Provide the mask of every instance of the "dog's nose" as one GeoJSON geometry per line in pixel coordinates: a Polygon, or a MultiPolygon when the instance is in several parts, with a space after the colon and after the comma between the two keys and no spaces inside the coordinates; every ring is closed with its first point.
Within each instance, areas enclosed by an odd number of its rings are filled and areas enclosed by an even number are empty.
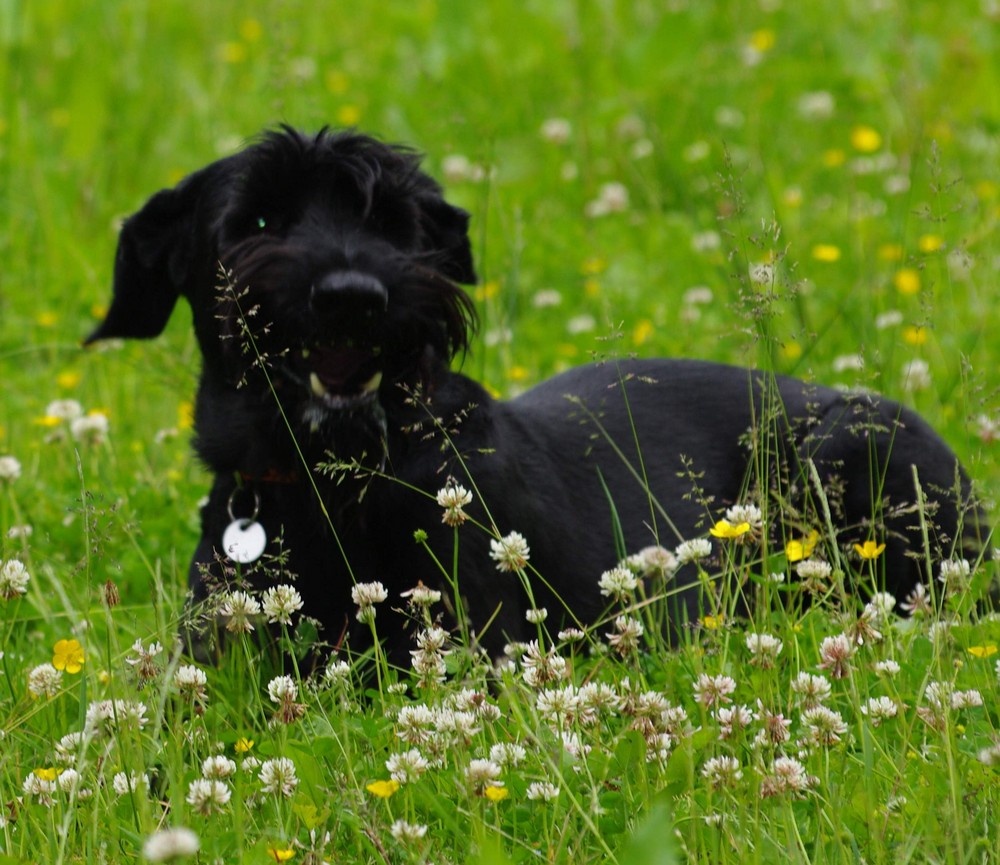
{"type": "Polygon", "coordinates": [[[357,316],[371,318],[384,313],[388,305],[388,293],[384,285],[377,277],[359,271],[337,271],[326,275],[313,285],[310,300],[313,311],[319,315],[331,314],[339,318],[357,316]]]}

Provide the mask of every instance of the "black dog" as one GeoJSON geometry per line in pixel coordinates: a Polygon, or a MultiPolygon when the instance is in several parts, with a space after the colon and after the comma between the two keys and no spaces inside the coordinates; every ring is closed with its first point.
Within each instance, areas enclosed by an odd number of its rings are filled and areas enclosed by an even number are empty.
{"type": "MultiPolygon", "coordinates": [[[[969,484],[953,453],[919,416],[890,400],[840,392],[744,369],[686,360],[629,360],[578,367],[504,403],[448,366],[467,347],[475,311],[459,283],[475,283],[465,212],[444,202],[439,185],[419,170],[416,155],[355,133],[305,135],[285,127],[157,194],[123,226],[116,259],[113,300],[105,320],[89,338],[153,337],[162,331],[179,295],[188,298],[204,362],[196,403],[196,451],[215,476],[191,570],[191,591],[197,600],[236,571],[223,558],[258,558],[265,538],[282,567],[296,575],[307,613],[321,621],[335,641],[353,621],[352,584],[379,580],[391,593],[378,627],[405,658],[406,638],[388,608],[401,606],[398,593],[420,582],[441,588],[453,562],[455,535],[434,498],[450,476],[476,495],[467,512],[476,523],[458,529],[457,575],[470,621],[490,650],[535,632],[524,620],[529,601],[517,575],[498,570],[489,542],[516,530],[527,539],[534,603],[567,620],[594,621],[606,607],[597,579],[627,553],[705,535],[730,504],[756,502],[772,515],[762,537],[778,553],[785,539],[834,522],[838,533],[826,556],[849,555],[854,543],[884,541],[878,585],[900,596],[932,576],[932,560],[961,554],[963,524],[970,520],[969,484]],[[264,532],[240,551],[222,540],[229,524],[253,516],[264,532]],[[416,530],[426,532],[426,548],[414,540],[416,530]],[[917,483],[928,499],[918,507],[917,483]]],[[[698,589],[673,593],[672,617],[677,624],[701,614],[698,589]]],[[[651,594],[684,584],[681,573],[670,583],[648,587],[651,594]]]]}

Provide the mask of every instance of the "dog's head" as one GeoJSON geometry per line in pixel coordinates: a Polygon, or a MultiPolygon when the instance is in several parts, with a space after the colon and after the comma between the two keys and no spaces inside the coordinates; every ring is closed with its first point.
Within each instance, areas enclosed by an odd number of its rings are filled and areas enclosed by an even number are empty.
{"type": "Polygon", "coordinates": [[[476,282],[467,230],[468,214],[444,201],[439,185],[420,170],[416,154],[352,132],[304,134],[283,126],[235,155],[217,161],[154,196],[122,227],[115,266],[113,298],[106,317],[85,342],[114,337],[154,337],[164,329],[179,295],[188,299],[207,368],[222,368],[234,382],[247,374],[250,359],[264,357],[285,390],[294,390],[317,411],[337,412],[374,399],[381,381],[400,381],[465,349],[475,317],[468,295],[456,284],[476,282]]]}

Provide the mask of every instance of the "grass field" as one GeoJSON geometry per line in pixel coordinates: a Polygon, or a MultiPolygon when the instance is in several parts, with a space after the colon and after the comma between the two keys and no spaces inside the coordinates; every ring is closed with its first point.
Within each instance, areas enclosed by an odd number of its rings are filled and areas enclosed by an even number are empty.
{"type": "Polygon", "coordinates": [[[650,627],[635,652],[606,638],[628,595],[580,645],[546,634],[541,652],[498,672],[451,647],[444,683],[345,656],[311,681],[265,669],[251,643],[237,642],[219,667],[198,668],[172,650],[206,477],[189,453],[191,401],[199,359],[185,308],[156,342],[79,348],[107,304],[118,223],[154,192],[282,120],[307,129],[350,125],[427,152],[426,167],[473,216],[481,331],[462,368],[506,396],[575,363],[609,355],[690,356],[747,364],[840,386],[872,388],[915,407],[950,441],[992,509],[1000,476],[1000,306],[1000,6],[993,0],[756,0],[483,0],[388,0],[382,3],[5,0],[0,5],[0,650],[0,864],[153,861],[526,863],[1000,862],[1000,619],[975,611],[974,590],[995,575],[993,561],[971,561],[970,589],[933,581],[930,609],[905,619],[859,602],[802,604],[794,554],[763,564],[733,545],[712,577],[723,587],[743,568],[771,595],[773,567],[788,574],[781,605],[762,605],[752,622],[725,616],[731,593],[671,651],[650,627]],[[548,683],[524,671],[552,668],[548,683]]]}

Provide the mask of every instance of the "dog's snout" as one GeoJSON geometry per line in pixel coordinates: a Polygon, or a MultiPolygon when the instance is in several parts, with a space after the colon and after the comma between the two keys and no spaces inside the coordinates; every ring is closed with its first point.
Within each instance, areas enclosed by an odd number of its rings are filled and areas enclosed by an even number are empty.
{"type": "Polygon", "coordinates": [[[359,271],[337,271],[326,275],[312,286],[311,303],[314,312],[321,314],[332,313],[340,316],[353,314],[367,316],[380,315],[386,311],[388,304],[388,292],[384,285],[377,277],[359,271]]]}

